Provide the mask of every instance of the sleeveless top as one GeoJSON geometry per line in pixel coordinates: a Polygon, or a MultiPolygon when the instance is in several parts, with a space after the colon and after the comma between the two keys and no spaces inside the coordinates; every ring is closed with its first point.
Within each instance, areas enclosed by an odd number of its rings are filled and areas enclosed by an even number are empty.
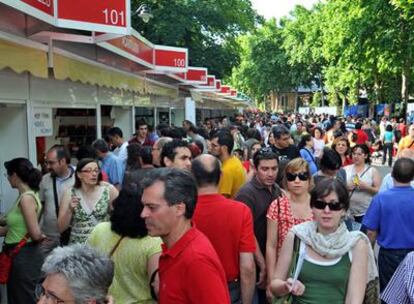
{"type": "MultiPolygon", "coordinates": [[[[356,216],[361,216],[365,215],[366,211],[368,208],[374,195],[373,195],[366,191],[358,189],[354,190],[350,198],[350,211],[351,215],[356,216]]],[[[358,174],[355,171],[354,165],[343,167],[346,171],[347,183],[352,183],[356,175],[358,175],[359,179],[364,182],[371,186],[373,185],[373,168],[366,164],[363,170],[358,174]]]]}
{"type": "Polygon", "coordinates": [[[278,228],[277,226],[278,231],[277,250],[277,256],[278,254],[287,235],[287,234],[292,227],[307,221],[313,221],[313,216],[305,219],[297,218],[293,217],[292,211],[288,197],[282,196],[273,201],[269,207],[267,214],[267,218],[278,222],[278,228]]]}
{"type": "MultiPolygon", "coordinates": [[[[331,261],[317,261],[313,259],[306,254],[298,279],[301,282],[306,286],[305,291],[303,295],[299,297],[293,297],[293,303],[298,304],[318,304],[322,303],[337,304],[343,304],[345,301],[350,271],[352,263],[351,251],[341,257],[331,261]]],[[[304,250],[305,243],[301,242],[301,249],[304,250]]]]}
{"type": "MultiPolygon", "coordinates": [[[[6,222],[8,229],[7,233],[5,237],[5,244],[15,244],[20,242],[25,236],[28,232],[25,220],[22,212],[19,206],[21,200],[24,195],[29,195],[33,197],[35,201],[36,205],[36,209],[37,217],[40,215],[42,207],[38,194],[33,191],[26,191],[20,195],[16,200],[13,206],[7,214],[6,217],[6,222]]],[[[31,238],[27,241],[31,243],[31,238]]]]}
{"type": "Polygon", "coordinates": [[[74,211],[71,222],[72,226],[70,237],[69,244],[80,243],[86,243],[87,240],[94,227],[101,222],[107,221],[109,217],[109,212],[108,214],[110,195],[108,186],[99,186],[103,187],[101,196],[95,204],[93,210],[89,210],[89,208],[86,204],[81,192],[77,189],[73,188],[71,190],[72,194],[80,198],[80,202],[74,211]]]}

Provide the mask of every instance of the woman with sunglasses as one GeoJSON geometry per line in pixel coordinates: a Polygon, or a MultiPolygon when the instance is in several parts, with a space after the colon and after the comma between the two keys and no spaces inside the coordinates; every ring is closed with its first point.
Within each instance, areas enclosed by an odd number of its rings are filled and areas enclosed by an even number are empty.
{"type": "Polygon", "coordinates": [[[363,303],[367,283],[377,278],[378,274],[373,253],[367,237],[359,231],[349,232],[342,220],[346,213],[349,206],[349,197],[346,187],[336,179],[326,178],[319,182],[311,192],[311,206],[314,217],[314,221],[294,226],[287,236],[282,248],[275,272],[271,282],[271,291],[277,296],[283,296],[290,293],[294,296],[292,303],[363,303]],[[295,237],[299,243],[299,261],[296,265],[298,274],[290,278],[289,270],[294,250],[295,237]]]}
{"type": "Polygon", "coordinates": [[[346,172],[347,180],[347,187],[350,193],[350,213],[354,218],[356,222],[361,223],[373,197],[379,190],[381,183],[381,177],[377,169],[376,169],[370,165],[370,152],[368,147],[364,144],[353,146],[352,153],[353,164],[344,168],[346,172]]]}
{"type": "Polygon", "coordinates": [[[297,158],[292,160],[286,165],[283,180],[283,187],[286,191],[285,194],[273,201],[269,207],[267,214],[267,231],[266,254],[266,265],[269,281],[273,276],[278,255],[288,232],[293,226],[313,219],[312,211],[310,207],[310,196],[309,192],[313,185],[313,183],[308,163],[303,158],[297,158]]]}
{"type": "Polygon", "coordinates": [[[80,243],[85,243],[94,227],[99,223],[108,219],[110,207],[113,201],[118,195],[118,190],[112,185],[102,181],[102,175],[98,164],[96,160],[89,158],[80,160],[77,165],[74,186],[64,194],[60,207],[58,219],[58,227],[61,234],[71,226],[69,244],[80,243]]]}

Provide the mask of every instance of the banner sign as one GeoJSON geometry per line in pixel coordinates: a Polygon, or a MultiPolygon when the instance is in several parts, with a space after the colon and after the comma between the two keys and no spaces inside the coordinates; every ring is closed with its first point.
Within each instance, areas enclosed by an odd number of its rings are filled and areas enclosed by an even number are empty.
{"type": "Polygon", "coordinates": [[[172,47],[159,45],[155,45],[155,51],[154,70],[159,71],[182,72],[186,72],[188,65],[188,49],[184,48],[172,47]]]}
{"type": "Polygon", "coordinates": [[[186,74],[186,83],[197,84],[207,84],[207,77],[208,71],[207,73],[207,68],[192,67],[188,67],[188,70],[186,74]]]}
{"type": "Polygon", "coordinates": [[[230,91],[230,95],[233,96],[237,96],[237,90],[231,89],[230,91]]]}
{"type": "Polygon", "coordinates": [[[109,32],[111,33],[126,34],[127,30],[130,26],[130,1],[126,0],[87,0],[57,0],[57,26],[61,27],[78,29],[90,31],[109,32]]]}
{"type": "Polygon", "coordinates": [[[132,35],[125,36],[118,38],[113,39],[106,42],[102,42],[98,43],[99,46],[128,59],[148,67],[152,68],[154,60],[154,45],[148,41],[138,33],[132,30],[132,35]]]}
{"type": "Polygon", "coordinates": [[[230,94],[230,90],[231,90],[230,86],[226,86],[222,85],[221,88],[220,93],[226,94],[230,94]]]}
{"type": "Polygon", "coordinates": [[[40,20],[58,27],[77,29],[81,30],[121,34],[127,34],[130,27],[130,0],[87,0],[89,1],[81,0],[0,0],[0,2],[4,3],[24,13],[32,16],[40,20]]]}
{"type": "Polygon", "coordinates": [[[216,90],[221,90],[221,80],[216,80],[215,84],[216,88],[216,90]]]}

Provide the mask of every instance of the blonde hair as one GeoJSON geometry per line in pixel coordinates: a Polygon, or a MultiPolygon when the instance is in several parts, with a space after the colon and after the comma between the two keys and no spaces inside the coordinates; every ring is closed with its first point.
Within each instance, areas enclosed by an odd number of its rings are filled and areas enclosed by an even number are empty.
{"type": "Polygon", "coordinates": [[[290,161],[289,161],[285,167],[284,172],[282,183],[284,189],[288,191],[286,174],[289,173],[305,172],[308,174],[309,178],[309,192],[314,186],[313,179],[308,162],[307,162],[302,158],[296,158],[290,161]]]}

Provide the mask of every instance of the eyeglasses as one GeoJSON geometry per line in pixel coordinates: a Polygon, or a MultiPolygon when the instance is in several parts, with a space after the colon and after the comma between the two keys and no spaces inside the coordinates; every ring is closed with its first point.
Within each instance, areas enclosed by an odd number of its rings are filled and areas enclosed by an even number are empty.
{"type": "Polygon", "coordinates": [[[35,296],[37,301],[38,301],[44,296],[46,299],[48,304],[49,303],[59,304],[64,303],[68,303],[68,301],[63,300],[56,296],[46,291],[42,285],[41,284],[37,284],[35,290],[35,296]]]}
{"type": "Polygon", "coordinates": [[[52,161],[46,160],[44,161],[45,165],[52,165],[58,162],[59,161],[52,161]]]}
{"type": "Polygon", "coordinates": [[[296,179],[298,176],[301,181],[307,181],[309,179],[309,175],[308,172],[302,172],[298,173],[294,173],[296,174],[290,173],[286,173],[286,177],[287,181],[291,182],[296,180],[296,179]]]}
{"type": "Polygon", "coordinates": [[[100,169],[87,169],[79,171],[83,173],[87,173],[89,174],[94,173],[98,174],[100,173],[100,169]]]}
{"type": "Polygon", "coordinates": [[[315,207],[317,209],[323,210],[328,206],[331,211],[338,211],[343,209],[343,204],[339,202],[332,202],[328,203],[322,200],[317,200],[313,202],[313,207],[315,207]]]}

